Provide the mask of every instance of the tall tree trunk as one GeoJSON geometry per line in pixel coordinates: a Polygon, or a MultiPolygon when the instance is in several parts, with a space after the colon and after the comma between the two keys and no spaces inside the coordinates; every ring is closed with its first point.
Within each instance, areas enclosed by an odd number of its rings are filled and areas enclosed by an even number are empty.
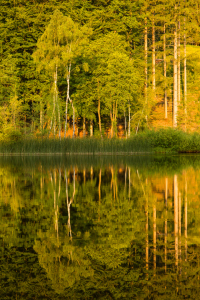
{"type": "Polygon", "coordinates": [[[147,22],[147,18],[145,18],[145,25],[144,40],[144,44],[145,60],[145,94],[146,110],[146,120],[148,123],[148,97],[147,93],[148,83],[148,70],[147,66],[148,60],[147,62],[148,56],[148,37],[147,22]]]}
{"type": "Polygon", "coordinates": [[[111,124],[112,128],[112,137],[116,136],[115,135],[115,129],[114,127],[115,123],[114,125],[115,121],[115,110],[114,103],[113,101],[113,106],[112,119],[112,126],[111,124]]]}
{"type": "Polygon", "coordinates": [[[43,136],[43,112],[42,101],[40,101],[40,131],[42,134],[43,136]]]}
{"type": "Polygon", "coordinates": [[[71,67],[71,63],[70,63],[67,69],[67,89],[66,104],[65,119],[64,137],[66,138],[67,124],[67,119],[68,107],[68,103],[70,100],[70,81],[71,67]]]}
{"type": "Polygon", "coordinates": [[[117,102],[115,102],[114,109],[114,137],[117,133],[117,102]]]}
{"type": "Polygon", "coordinates": [[[186,38],[185,21],[185,17],[184,19],[184,106],[185,122],[185,132],[187,129],[187,59],[186,54],[187,56],[186,49],[186,38]]]}
{"type": "Polygon", "coordinates": [[[83,117],[83,137],[85,137],[86,133],[86,126],[85,121],[85,117],[83,117]]]}
{"type": "Polygon", "coordinates": [[[55,139],[56,131],[56,113],[57,97],[57,65],[56,68],[54,75],[54,137],[55,139]]]}
{"type": "Polygon", "coordinates": [[[61,128],[60,113],[60,109],[58,101],[58,96],[57,81],[57,65],[56,67],[56,89],[55,87],[56,92],[55,96],[56,100],[55,98],[56,101],[58,113],[58,118],[59,132],[59,138],[61,141],[61,128]]]}
{"type": "Polygon", "coordinates": [[[124,130],[125,134],[124,135],[126,138],[127,140],[127,124],[125,112],[124,110],[124,130]]]}
{"type": "Polygon", "coordinates": [[[73,134],[72,136],[74,139],[75,135],[75,108],[74,108],[72,100],[70,100],[71,102],[73,113],[73,134]]]}
{"type": "Polygon", "coordinates": [[[180,62],[180,19],[178,22],[178,37],[177,44],[178,42],[177,49],[177,54],[178,58],[177,63],[177,77],[178,81],[177,84],[178,85],[177,90],[177,101],[178,105],[180,105],[181,99],[181,79],[180,62]]]}
{"type": "Polygon", "coordinates": [[[174,62],[173,60],[174,68],[174,85],[173,90],[174,88],[173,97],[173,127],[177,127],[177,113],[178,109],[177,100],[177,84],[178,80],[177,71],[177,26],[175,25],[176,26],[174,32],[174,62]]]}
{"type": "Polygon", "coordinates": [[[112,138],[113,136],[113,113],[110,109],[110,113],[111,125],[110,137],[112,138]]]}
{"type": "Polygon", "coordinates": [[[156,85],[155,76],[155,59],[156,61],[155,52],[155,27],[154,18],[153,16],[152,29],[152,85],[154,97],[155,97],[155,89],[156,85]]]}
{"type": "Polygon", "coordinates": [[[93,135],[93,122],[94,121],[90,120],[90,137],[94,136],[93,135]]]}
{"type": "Polygon", "coordinates": [[[100,102],[99,87],[99,80],[98,83],[98,113],[99,125],[99,129],[101,137],[102,137],[101,122],[100,106],[100,102]]]}
{"type": "Polygon", "coordinates": [[[130,126],[131,118],[130,105],[130,101],[129,104],[129,118],[128,131],[128,137],[130,137],[130,126]]]}
{"type": "Polygon", "coordinates": [[[168,108],[167,97],[166,82],[167,73],[166,72],[167,68],[166,61],[166,26],[164,22],[164,30],[163,45],[163,49],[164,55],[163,53],[164,58],[163,56],[164,60],[164,76],[165,84],[164,99],[165,115],[165,119],[169,118],[168,117],[168,108]]]}
{"type": "Polygon", "coordinates": [[[55,138],[56,130],[56,112],[55,114],[56,106],[56,101],[57,85],[57,74],[55,70],[54,75],[54,87],[53,102],[53,109],[51,121],[49,131],[49,136],[52,128],[53,125],[54,132],[54,136],[55,138]]]}
{"type": "Polygon", "coordinates": [[[58,117],[59,131],[59,138],[61,141],[61,126],[60,113],[60,109],[59,104],[57,99],[57,105],[58,113],[58,117]]]}

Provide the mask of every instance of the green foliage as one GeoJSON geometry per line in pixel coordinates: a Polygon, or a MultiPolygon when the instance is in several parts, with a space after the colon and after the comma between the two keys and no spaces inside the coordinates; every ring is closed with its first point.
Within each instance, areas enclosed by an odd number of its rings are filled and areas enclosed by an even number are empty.
{"type": "MultiPolygon", "coordinates": [[[[59,98],[56,104],[57,108],[55,126],[63,129],[66,110],[65,106],[67,86],[66,77],[71,75],[70,84],[70,98],[73,102],[77,120],[93,121],[94,131],[98,131],[100,120],[106,133],[111,128],[115,135],[117,131],[117,124],[127,117],[130,109],[130,122],[132,132],[138,127],[143,129],[147,127],[157,100],[152,89],[152,82],[151,31],[154,23],[156,34],[156,94],[161,102],[166,89],[169,104],[173,97],[172,83],[173,79],[173,52],[171,46],[173,42],[173,29],[179,18],[181,23],[180,37],[182,42],[186,32],[187,40],[191,45],[187,45],[187,75],[188,97],[187,104],[183,100],[183,92],[178,111],[178,122],[181,128],[185,126],[194,131],[199,131],[199,90],[198,86],[199,76],[199,66],[196,62],[199,58],[198,36],[199,32],[198,6],[193,1],[182,2],[177,7],[174,1],[143,1],[119,0],[103,1],[59,0],[27,1],[19,0],[12,3],[8,0],[2,0],[0,15],[0,102],[1,108],[10,110],[18,101],[18,107],[22,107],[14,129],[5,124],[11,130],[18,130],[25,134],[33,133],[42,136],[48,136],[51,126],[53,110],[52,99],[55,95],[55,88],[52,83],[56,66],[58,70],[57,94],[59,98]],[[144,98],[144,71],[146,62],[144,60],[144,39],[145,19],[148,27],[148,100],[144,98]],[[163,74],[163,57],[164,23],[166,27],[166,54],[167,78],[163,74]],[[187,105],[187,117],[184,111],[187,105]]],[[[184,54],[181,46],[181,82],[183,91],[183,66],[184,54]]],[[[68,107],[68,119],[72,117],[72,109],[68,107]]],[[[10,115],[7,124],[14,118],[10,115]]],[[[103,129],[100,134],[95,135],[102,136],[103,129]]]]}

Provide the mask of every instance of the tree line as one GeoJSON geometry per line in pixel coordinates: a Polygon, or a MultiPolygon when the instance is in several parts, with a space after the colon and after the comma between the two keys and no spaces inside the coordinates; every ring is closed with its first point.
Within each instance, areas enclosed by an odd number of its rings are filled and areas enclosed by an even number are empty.
{"type": "Polygon", "coordinates": [[[1,72],[0,89],[0,138],[4,139],[10,136],[30,135],[62,137],[84,135],[108,136],[113,137],[120,134],[127,137],[141,129],[152,127],[153,112],[160,103],[162,108],[162,118],[167,120],[167,126],[179,127],[185,130],[198,130],[199,122],[199,99],[200,93],[198,83],[200,71],[199,64],[199,1],[173,1],[139,0],[134,2],[130,0],[90,1],[71,0],[67,2],[60,0],[29,1],[17,0],[12,3],[7,0],[3,0],[0,15],[0,38],[1,44],[0,58],[1,72]]]}

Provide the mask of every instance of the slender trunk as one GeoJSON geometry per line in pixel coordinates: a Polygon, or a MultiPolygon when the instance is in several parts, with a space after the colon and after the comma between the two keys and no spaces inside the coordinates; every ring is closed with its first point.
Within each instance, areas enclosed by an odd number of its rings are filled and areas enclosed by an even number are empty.
{"type": "Polygon", "coordinates": [[[186,38],[185,21],[185,17],[184,19],[184,105],[185,121],[185,132],[187,129],[187,66],[186,49],[186,38]]]}
{"type": "Polygon", "coordinates": [[[100,106],[100,102],[99,87],[99,80],[98,83],[98,113],[99,125],[99,129],[101,137],[102,137],[101,122],[100,106]]]}
{"type": "Polygon", "coordinates": [[[75,135],[75,109],[73,105],[73,104],[72,100],[71,103],[73,111],[73,134],[72,136],[74,139],[75,135]]]}
{"type": "Polygon", "coordinates": [[[127,125],[125,112],[124,110],[124,128],[125,134],[124,135],[126,138],[127,140],[127,125]]]}
{"type": "Polygon", "coordinates": [[[85,117],[83,117],[83,137],[85,137],[86,133],[86,128],[85,121],[85,117]]]}
{"type": "Polygon", "coordinates": [[[156,60],[155,53],[155,25],[154,20],[153,18],[152,27],[152,85],[154,96],[155,98],[155,89],[156,85],[155,76],[155,58],[156,60]]]}
{"type": "Polygon", "coordinates": [[[117,101],[114,106],[114,137],[117,133],[117,101]]]}
{"type": "Polygon", "coordinates": [[[168,108],[167,97],[166,82],[167,73],[166,72],[167,68],[166,61],[166,26],[164,23],[164,31],[163,44],[163,48],[164,56],[163,54],[164,58],[163,56],[164,60],[164,72],[165,88],[164,97],[165,113],[165,119],[169,118],[168,117],[168,108]]]}
{"type": "Polygon", "coordinates": [[[147,62],[148,56],[148,37],[147,22],[147,18],[145,18],[145,25],[144,40],[144,44],[145,60],[145,94],[146,110],[146,121],[148,121],[148,101],[147,92],[148,82],[147,84],[148,76],[147,62]]]}
{"type": "Polygon", "coordinates": [[[67,121],[68,107],[68,99],[66,99],[66,106],[65,119],[65,125],[64,132],[64,136],[66,139],[67,125],[67,121]]]}
{"type": "Polygon", "coordinates": [[[180,19],[178,22],[178,37],[177,44],[178,42],[177,49],[177,54],[178,58],[177,63],[177,80],[178,78],[177,86],[178,84],[177,91],[177,101],[178,105],[180,105],[181,99],[181,80],[180,63],[180,19]]]}
{"type": "Polygon", "coordinates": [[[56,127],[56,121],[55,108],[56,98],[55,100],[56,97],[54,93],[53,100],[54,104],[53,105],[53,117],[52,115],[53,119],[52,117],[53,125],[54,133],[54,137],[55,139],[56,127]]]}
{"type": "Polygon", "coordinates": [[[110,112],[111,126],[110,136],[112,139],[113,135],[113,115],[111,109],[110,112]]]}
{"type": "Polygon", "coordinates": [[[94,121],[90,120],[90,137],[94,136],[93,135],[93,122],[94,121]]]}
{"type": "Polygon", "coordinates": [[[56,112],[57,96],[57,65],[56,68],[54,75],[54,137],[55,139],[56,131],[56,112]]]}
{"type": "Polygon", "coordinates": [[[54,87],[53,102],[53,109],[51,121],[49,131],[49,136],[53,125],[54,131],[54,136],[55,138],[56,127],[55,129],[56,125],[56,118],[55,114],[56,106],[56,101],[57,85],[57,75],[55,70],[54,75],[54,87]]]}
{"type": "Polygon", "coordinates": [[[60,114],[60,110],[59,103],[57,102],[58,116],[59,132],[59,138],[61,141],[61,125],[60,114]]]}
{"type": "Polygon", "coordinates": [[[59,138],[61,141],[61,129],[60,114],[60,109],[58,101],[58,96],[57,81],[57,65],[56,68],[56,82],[55,93],[56,91],[55,98],[57,106],[58,114],[58,118],[59,132],[59,138]]]}
{"type": "Polygon", "coordinates": [[[67,89],[66,104],[65,120],[64,136],[66,139],[67,123],[67,119],[68,107],[68,103],[70,100],[70,82],[71,66],[71,61],[67,69],[67,89]]]}
{"type": "Polygon", "coordinates": [[[177,127],[177,83],[178,79],[177,72],[177,27],[176,25],[174,32],[174,63],[173,61],[174,67],[174,84],[173,107],[173,127],[177,127]]]}

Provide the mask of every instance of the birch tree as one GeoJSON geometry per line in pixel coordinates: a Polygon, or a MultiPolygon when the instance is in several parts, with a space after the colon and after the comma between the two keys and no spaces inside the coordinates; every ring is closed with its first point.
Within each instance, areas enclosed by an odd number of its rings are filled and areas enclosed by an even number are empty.
{"type": "MultiPolygon", "coordinates": [[[[73,138],[75,134],[75,107],[72,99],[70,95],[70,84],[71,74],[74,68],[81,66],[76,66],[75,62],[77,57],[81,55],[84,45],[88,42],[87,37],[91,34],[91,30],[86,26],[81,27],[77,24],[69,17],[64,17],[64,21],[61,28],[62,42],[63,47],[62,50],[62,58],[63,66],[65,69],[65,73],[67,84],[66,102],[65,109],[65,119],[64,136],[66,137],[67,126],[68,104],[70,102],[72,106],[73,116],[73,138]]],[[[86,64],[82,65],[86,70],[87,68],[86,64]]]]}
{"type": "Polygon", "coordinates": [[[54,137],[56,133],[56,121],[58,118],[59,128],[59,137],[61,137],[61,133],[60,110],[60,105],[58,99],[58,89],[57,85],[58,77],[58,69],[61,65],[61,59],[62,55],[61,40],[62,36],[60,34],[60,28],[64,22],[62,13],[58,10],[56,10],[53,15],[50,22],[42,36],[39,39],[37,45],[37,49],[34,53],[33,56],[37,64],[39,72],[43,69],[49,73],[52,78],[53,103],[52,113],[50,121],[49,130],[49,134],[54,126],[54,137]],[[56,118],[56,112],[59,115],[56,118]]]}

